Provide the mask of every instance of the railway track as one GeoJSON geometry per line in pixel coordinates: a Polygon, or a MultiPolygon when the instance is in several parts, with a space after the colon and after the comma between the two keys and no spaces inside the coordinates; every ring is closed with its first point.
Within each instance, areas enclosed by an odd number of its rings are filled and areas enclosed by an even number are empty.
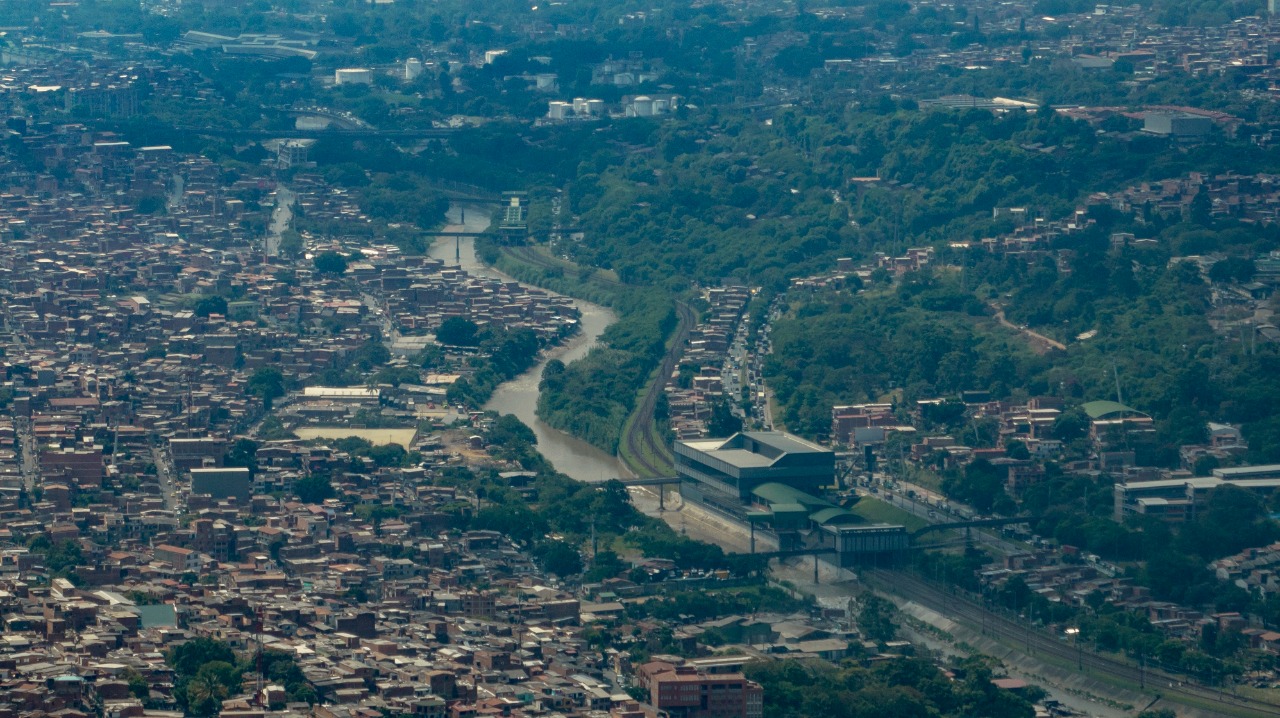
{"type": "Polygon", "coordinates": [[[908,598],[945,616],[983,629],[987,634],[1010,639],[1016,644],[1026,646],[1028,654],[1036,652],[1085,667],[1094,675],[1115,677],[1139,686],[1167,701],[1205,710],[1213,710],[1213,706],[1223,706],[1218,710],[1230,710],[1231,714],[1246,716],[1280,716],[1280,706],[1195,683],[1189,683],[1185,677],[1175,676],[1158,669],[1137,667],[1115,658],[1082,650],[1077,646],[991,611],[964,596],[949,593],[932,584],[905,573],[880,569],[863,571],[863,578],[876,587],[908,598]]]}
{"type": "Polygon", "coordinates": [[[676,308],[678,321],[671,344],[653,380],[649,385],[632,421],[622,439],[634,461],[643,472],[655,477],[669,475],[669,469],[657,466],[645,457],[650,456],[662,457],[673,464],[673,456],[670,448],[660,435],[655,423],[655,412],[657,401],[664,390],[666,379],[674,370],[696,318],[692,309],[684,302],[676,302],[676,308]]]}
{"type": "MultiPolygon", "coordinates": [[[[671,450],[655,425],[654,418],[657,401],[665,387],[665,380],[675,368],[696,318],[692,309],[682,302],[676,302],[676,308],[678,321],[671,344],[659,367],[657,374],[646,390],[639,407],[633,414],[634,418],[623,435],[622,440],[631,458],[631,468],[646,477],[660,477],[670,473],[670,469],[655,464],[648,457],[661,457],[669,462],[673,461],[671,450]]],[[[507,247],[508,252],[520,262],[543,269],[564,269],[564,266],[529,246],[507,247]]],[[[628,285],[597,274],[591,278],[593,282],[616,289],[625,289],[628,285]]]]}
{"type": "MultiPolygon", "coordinates": [[[[509,254],[521,262],[544,269],[557,269],[564,270],[565,266],[554,261],[530,246],[514,246],[506,248],[509,254]]],[[[591,277],[591,281],[613,288],[624,288],[628,285],[604,276],[596,275],[591,277]]],[[[587,271],[579,268],[579,279],[583,278],[587,271]]]]}

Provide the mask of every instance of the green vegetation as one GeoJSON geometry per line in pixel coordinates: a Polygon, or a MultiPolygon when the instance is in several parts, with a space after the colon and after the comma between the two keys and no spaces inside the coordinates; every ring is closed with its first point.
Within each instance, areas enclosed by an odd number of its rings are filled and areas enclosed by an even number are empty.
{"type": "Polygon", "coordinates": [[[450,401],[463,402],[478,407],[484,404],[499,384],[515,378],[535,364],[542,346],[535,332],[531,329],[523,328],[511,331],[500,329],[487,328],[476,337],[481,354],[468,360],[474,370],[470,376],[461,379],[450,386],[447,395],[450,401]]]}
{"type": "Polygon", "coordinates": [[[910,532],[928,526],[928,521],[873,497],[864,497],[848,510],[872,523],[886,523],[905,526],[910,532]]]}
{"type": "Polygon", "coordinates": [[[866,638],[882,643],[894,640],[896,636],[897,625],[894,621],[897,612],[895,607],[890,601],[868,593],[862,596],[860,609],[857,618],[859,629],[866,638]]]}
{"type": "Polygon", "coordinates": [[[715,591],[681,591],[639,602],[626,603],[627,617],[632,620],[653,618],[664,621],[686,620],[705,621],[725,616],[764,613],[790,614],[811,609],[814,605],[812,598],[799,599],[784,589],[773,586],[752,586],[747,588],[715,591]]]}
{"type": "Polygon", "coordinates": [[[66,540],[54,543],[45,534],[38,534],[28,541],[28,547],[30,551],[42,556],[41,562],[52,578],[66,578],[75,582],[74,568],[83,562],[83,553],[78,541],[66,540]]]}
{"type": "Polygon", "coordinates": [[[255,370],[248,380],[247,390],[249,394],[257,396],[262,400],[265,408],[269,411],[274,400],[285,395],[286,391],[285,379],[281,371],[274,367],[262,367],[255,370]]]}
{"type": "Polygon", "coordinates": [[[223,297],[214,295],[203,297],[196,302],[193,308],[195,315],[201,317],[208,317],[212,314],[226,315],[228,308],[227,300],[223,297]]]}
{"type": "Polygon", "coordinates": [[[817,297],[795,309],[791,315],[775,324],[772,336],[775,348],[764,371],[782,409],[781,418],[789,430],[808,436],[825,436],[829,430],[832,405],[877,401],[893,388],[902,391],[906,401],[950,394],[976,387],[992,387],[995,396],[1005,396],[1029,383],[1030,376],[1044,365],[1018,338],[986,318],[984,305],[961,289],[957,276],[919,274],[906,277],[897,289],[854,294],[844,291],[817,297]]]}
{"type": "Polygon", "coordinates": [[[293,490],[301,502],[308,504],[318,504],[336,496],[336,491],[328,478],[321,475],[312,475],[295,479],[293,486],[293,490]]]}
{"type": "Polygon", "coordinates": [[[313,260],[314,268],[321,274],[325,274],[335,276],[339,276],[345,273],[348,267],[348,261],[346,256],[334,251],[326,251],[316,256],[313,260]]]}
{"type": "MultiPolygon", "coordinates": [[[[1213,560],[1251,546],[1266,545],[1280,538],[1280,525],[1267,518],[1267,508],[1249,491],[1228,486],[1213,492],[1205,509],[1178,530],[1155,519],[1124,525],[1111,520],[1110,482],[1057,474],[1029,490],[1022,509],[1045,516],[1033,525],[1037,533],[1125,565],[1123,577],[1150,588],[1153,599],[1253,615],[1269,626],[1280,625],[1280,612],[1260,598],[1234,585],[1218,581],[1206,566],[1213,560]],[[1081,512],[1082,497],[1088,505],[1088,513],[1081,512]]],[[[922,576],[952,584],[1039,623],[1080,627],[1080,642],[1100,650],[1118,653],[1171,672],[1188,674],[1215,686],[1255,669],[1267,670],[1277,665],[1274,656],[1252,648],[1238,630],[1210,631],[1196,645],[1170,638],[1142,614],[1113,606],[1100,591],[1088,597],[1081,608],[1044,598],[1016,575],[998,588],[979,584],[979,570],[992,559],[985,553],[969,550],[961,554],[923,552],[915,558],[915,567],[922,576]]]]}
{"type": "Polygon", "coordinates": [[[636,404],[637,393],[642,389],[653,367],[665,353],[665,342],[676,322],[674,304],[668,296],[656,291],[619,292],[613,305],[620,315],[618,321],[608,327],[600,338],[600,346],[594,348],[582,359],[566,366],[557,360],[549,361],[543,372],[538,407],[538,415],[553,426],[577,436],[610,453],[617,451],[622,429],[636,404]]]}
{"type": "Polygon", "coordinates": [[[259,447],[258,443],[250,439],[244,438],[238,438],[233,441],[224,454],[223,465],[230,467],[247,467],[252,475],[256,474],[258,467],[256,459],[256,453],[259,447]]]}
{"type": "MultiPolygon", "coordinates": [[[[242,675],[256,670],[259,657],[247,654],[239,659],[227,643],[210,638],[198,637],[167,650],[166,660],[175,673],[174,696],[181,708],[190,716],[213,716],[220,711],[224,699],[241,693],[242,675]]],[[[277,651],[265,651],[261,659],[268,680],[285,686],[288,700],[315,703],[317,698],[315,691],[290,655],[277,651]]]]}
{"type": "MultiPolygon", "coordinates": [[[[536,475],[523,493],[499,477],[496,469],[478,473],[461,468],[440,479],[443,484],[468,487],[485,505],[463,522],[470,528],[498,530],[532,551],[545,569],[564,576],[580,574],[585,567],[579,550],[593,533],[599,546],[618,546],[643,556],[673,560],[678,569],[727,569],[736,576],[760,575],[764,567],[759,558],[747,556],[727,557],[718,546],[702,543],[676,533],[662,521],[646,517],[633,507],[627,488],[616,480],[598,484],[582,483],[556,472],[536,450],[533,432],[512,415],[495,417],[485,435],[496,456],[512,461],[536,475]]],[[[592,581],[630,573],[630,567],[611,550],[601,551],[593,560],[592,581]]]]}
{"type": "MultiPolygon", "coordinates": [[[[783,408],[782,417],[789,429],[811,436],[826,435],[831,405],[877,400],[892,390],[901,393],[900,404],[976,389],[989,391],[997,399],[1056,394],[1072,404],[1099,398],[1113,399],[1118,375],[1125,402],[1157,419],[1156,442],[1138,448],[1140,463],[1175,466],[1179,444],[1201,442],[1205,420],[1242,424],[1254,461],[1280,456],[1280,432],[1271,411],[1280,389],[1263,379],[1280,359],[1272,346],[1253,349],[1214,334],[1208,321],[1209,287],[1192,263],[1169,263],[1169,255],[1210,247],[1253,252],[1280,246],[1280,235],[1272,231],[1246,233],[1231,225],[1171,225],[1159,233],[1167,250],[1108,252],[1106,236],[1127,226],[1110,220],[1072,237],[1071,272],[1061,274],[1052,260],[1031,267],[1011,257],[1004,260],[981,252],[953,258],[964,266],[963,277],[941,271],[907,274],[893,291],[836,291],[814,296],[796,307],[774,327],[775,349],[765,370],[783,408]],[[1008,317],[1068,342],[1066,351],[1049,358],[1032,353],[1025,339],[989,320],[983,302],[1008,294],[1008,317]],[[1097,330],[1097,336],[1087,341],[1071,341],[1077,334],[1097,330]]],[[[1062,438],[1071,440],[1079,429],[1064,422],[1062,438]]]]}
{"type": "Polygon", "coordinates": [[[1000,716],[1004,718],[1031,718],[1035,714],[1030,702],[1013,693],[996,688],[991,682],[995,665],[992,659],[972,658],[962,661],[951,669],[957,678],[951,680],[930,660],[922,658],[901,658],[864,667],[853,661],[846,661],[838,666],[817,660],[795,661],[751,662],[745,668],[746,676],[764,687],[764,714],[781,718],[808,718],[812,716],[829,716],[833,718],[916,718],[920,716],[958,717],[967,716],[1000,716]]]}
{"type": "Polygon", "coordinates": [[[454,316],[446,319],[436,331],[436,339],[442,344],[456,346],[477,346],[479,328],[476,323],[463,317],[454,316]]]}
{"type": "Polygon", "coordinates": [[[836,257],[869,257],[875,250],[901,249],[904,237],[917,244],[978,238],[1013,227],[1010,218],[992,218],[992,207],[1034,206],[1049,217],[1065,216],[1086,191],[1115,188],[1136,180],[1176,176],[1190,169],[1212,173],[1246,166],[1259,171],[1280,166],[1276,151],[1259,152],[1246,142],[1226,140],[1174,152],[1161,141],[1131,142],[1053,113],[995,115],[987,111],[919,111],[865,106],[785,110],[769,126],[727,113],[708,113],[646,130],[637,139],[656,149],[590,172],[588,164],[567,189],[570,205],[586,230],[586,241],[572,248],[577,262],[614,270],[622,281],[684,289],[690,280],[708,283],[729,277],[780,290],[790,278],[829,268],[836,257]],[[876,175],[883,181],[851,189],[848,179],[876,175]],[[1071,147],[1069,152],[1046,154],[1026,147],[1071,147]]]}
{"type": "Polygon", "coordinates": [[[538,416],[551,425],[581,438],[610,453],[617,453],[624,426],[632,420],[638,396],[651,378],[652,368],[666,351],[665,344],[676,322],[674,300],[664,291],[621,285],[607,273],[554,258],[537,247],[512,249],[487,240],[476,245],[482,259],[517,278],[564,294],[608,305],[620,315],[618,321],[608,327],[600,338],[600,345],[592,349],[587,356],[567,366],[554,359],[544,368],[540,390],[538,416]]]}

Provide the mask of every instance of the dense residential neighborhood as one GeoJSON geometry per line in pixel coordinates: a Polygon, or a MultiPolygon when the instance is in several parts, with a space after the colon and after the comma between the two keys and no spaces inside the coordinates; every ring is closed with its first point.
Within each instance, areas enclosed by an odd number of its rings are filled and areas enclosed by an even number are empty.
{"type": "Polygon", "coordinates": [[[966,718],[1267,716],[1280,712],[1280,462],[1280,293],[1280,34],[1276,2],[1169,0],[1122,6],[1063,0],[491,3],[321,0],[9,0],[0,14],[0,718],[966,718]]]}

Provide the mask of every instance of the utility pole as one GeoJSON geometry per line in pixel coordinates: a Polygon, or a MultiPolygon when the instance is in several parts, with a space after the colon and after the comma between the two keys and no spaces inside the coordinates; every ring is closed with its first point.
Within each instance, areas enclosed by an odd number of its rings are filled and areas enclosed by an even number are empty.
{"type": "Polygon", "coordinates": [[[1117,366],[1113,361],[1113,373],[1115,381],[1116,389],[1117,403],[1122,404],[1124,403],[1122,397],[1120,381],[1118,375],[1118,370],[1117,366]]]}
{"type": "Polygon", "coordinates": [[[257,684],[257,699],[261,701],[264,688],[265,678],[265,658],[263,648],[263,640],[262,636],[264,619],[264,610],[263,606],[259,605],[256,610],[255,631],[255,642],[257,653],[257,665],[258,671],[257,684]]]}
{"type": "Polygon", "coordinates": [[[1028,614],[1025,635],[1027,655],[1031,655],[1031,629],[1034,607],[1034,603],[1032,603],[1029,596],[1028,607],[1028,614]]]}

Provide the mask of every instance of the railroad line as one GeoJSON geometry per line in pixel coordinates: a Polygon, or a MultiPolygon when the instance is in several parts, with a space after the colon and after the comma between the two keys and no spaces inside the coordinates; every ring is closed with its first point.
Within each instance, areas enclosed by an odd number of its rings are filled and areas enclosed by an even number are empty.
{"type": "MultiPolygon", "coordinates": [[[[644,477],[661,477],[670,473],[669,469],[656,464],[647,457],[661,457],[673,463],[673,455],[663,433],[655,425],[655,412],[657,402],[665,388],[666,378],[670,376],[683,352],[684,346],[696,319],[693,310],[684,302],[676,302],[676,309],[678,322],[669,348],[663,359],[653,380],[649,385],[622,438],[630,459],[631,467],[644,477]]],[[[517,261],[546,270],[566,269],[564,265],[529,246],[513,246],[504,249],[517,261]]],[[[591,276],[591,281],[615,289],[625,289],[630,285],[602,276],[591,276]]],[[[587,273],[579,268],[579,279],[587,273]]]]}
{"type": "Polygon", "coordinates": [[[653,380],[648,387],[640,405],[623,438],[629,452],[641,470],[651,476],[662,476],[668,474],[668,470],[654,465],[646,456],[663,457],[674,464],[673,454],[663,435],[655,436],[660,431],[655,425],[655,413],[657,401],[665,389],[666,380],[674,370],[696,318],[692,309],[683,302],[676,302],[678,323],[669,348],[661,363],[653,380]],[[646,447],[650,453],[643,452],[646,447]]]}
{"type": "Polygon", "coordinates": [[[905,573],[880,569],[863,571],[863,578],[877,587],[913,600],[947,617],[975,626],[981,626],[986,633],[1007,639],[1015,644],[1029,647],[1028,653],[1040,652],[1066,662],[1085,666],[1094,677],[1113,676],[1140,686],[1164,700],[1203,709],[1203,703],[1219,704],[1240,715],[1261,716],[1280,716],[1280,706],[1189,681],[1184,677],[1175,676],[1157,668],[1141,668],[1111,657],[1091,652],[989,610],[963,595],[949,593],[929,583],[905,573]]]}
{"type": "MultiPolygon", "coordinates": [[[[566,270],[565,265],[557,262],[529,246],[512,246],[503,248],[519,261],[546,270],[566,270]]],[[[604,276],[595,275],[590,277],[591,281],[611,288],[622,289],[628,286],[623,283],[604,276]]],[[[588,272],[579,266],[579,280],[583,279],[588,272]]]]}

